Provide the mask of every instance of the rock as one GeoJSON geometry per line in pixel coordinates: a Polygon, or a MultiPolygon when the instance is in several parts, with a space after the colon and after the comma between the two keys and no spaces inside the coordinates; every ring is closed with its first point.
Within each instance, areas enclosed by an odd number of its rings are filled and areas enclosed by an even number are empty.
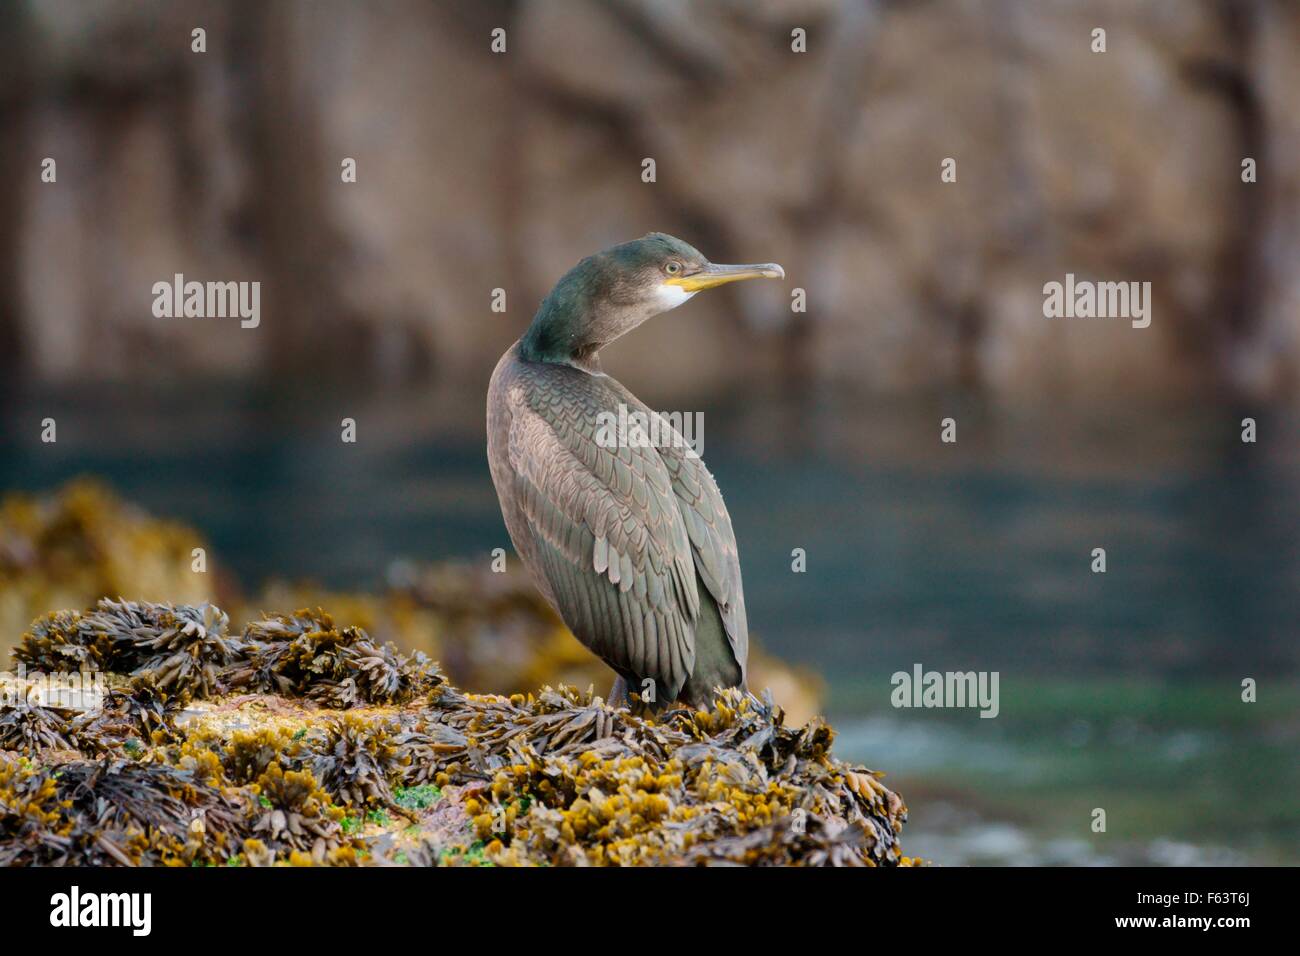
{"type": "Polygon", "coordinates": [[[0,251],[0,342],[15,341],[14,359],[43,379],[125,378],[168,354],[171,373],[335,368],[399,379],[442,370],[480,386],[554,280],[585,254],[656,228],[683,235],[716,260],[782,260],[790,283],[700,296],[690,315],[650,323],[609,359],[633,388],[650,381],[665,400],[737,385],[764,371],[796,368],[816,381],[890,390],[972,383],[1009,396],[1054,392],[1183,393],[1218,383],[1266,396],[1289,388],[1300,359],[1296,163],[1299,11],[1267,0],[1162,2],[1097,12],[1078,4],[873,3],[821,0],[681,7],[638,0],[500,5],[409,2],[362,10],[340,1],[240,6],[238,15],[187,4],[106,4],[91,18],[52,0],[15,27],[11,90],[30,163],[59,156],[57,189],[29,175],[7,178],[0,251]],[[179,271],[203,279],[263,280],[265,329],[217,335],[201,321],[153,319],[148,288],[179,271]],[[1119,323],[1061,326],[1042,318],[1041,287],[1065,274],[1154,283],[1153,327],[1138,334],[1119,323]],[[188,52],[189,27],[204,21],[209,53],[188,52]],[[790,313],[788,288],[808,289],[809,313],[790,313]],[[1242,157],[1259,160],[1259,182],[1241,183],[1242,157]],[[790,52],[790,29],[808,30],[808,53],[790,52]],[[492,28],[507,29],[508,53],[489,52],[492,28]],[[958,182],[940,183],[940,161],[958,159],[958,182]],[[358,160],[357,183],[340,183],[342,158],[358,160]],[[507,314],[489,311],[492,289],[508,292],[507,314]],[[641,182],[640,161],[655,158],[658,182],[641,182]],[[1107,52],[1090,51],[1094,27],[1107,29],[1107,52]]]}
{"type": "Polygon", "coordinates": [[[793,729],[778,706],[736,689],[718,692],[710,710],[675,707],[645,717],[564,686],[511,697],[462,693],[425,660],[375,646],[361,628],[338,625],[323,611],[266,616],[227,636],[225,613],[216,608],[102,601],[94,609],[53,613],[35,622],[14,655],[53,683],[78,674],[70,669],[93,646],[108,666],[141,664],[99,703],[79,711],[0,701],[0,865],[476,863],[503,865],[911,865],[898,843],[907,808],[869,769],[844,764],[830,754],[834,732],[818,719],[793,729]],[[172,661],[154,651],[174,647],[178,633],[185,635],[190,678],[172,680],[172,661]]]}

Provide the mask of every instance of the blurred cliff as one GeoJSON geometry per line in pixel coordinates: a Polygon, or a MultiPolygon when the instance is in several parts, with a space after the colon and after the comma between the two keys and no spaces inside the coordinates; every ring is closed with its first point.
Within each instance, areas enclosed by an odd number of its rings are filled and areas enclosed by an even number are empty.
{"type": "Polygon", "coordinates": [[[8,5],[0,31],[0,372],[44,382],[129,379],[136,374],[366,375],[392,382],[452,374],[478,387],[555,278],[586,253],[657,228],[683,236],[717,261],[779,260],[808,296],[807,314],[790,312],[787,287],[736,288],[704,298],[612,350],[610,364],[630,386],[653,380],[655,399],[733,385],[756,376],[894,390],[973,384],[1008,396],[1065,390],[1126,394],[1224,388],[1256,396],[1293,394],[1300,352],[1300,5],[1282,0],[1169,0],[1138,4],[820,0],[705,2],[558,0],[440,2],[46,0],[8,5]],[[1042,318],[1042,285],[1065,274],[1153,282],[1155,322],[1141,333],[1122,322],[1054,322],[1042,318]],[[261,280],[263,325],[153,317],[151,285],[180,271],[192,280],[261,280]],[[940,183],[943,158],[958,159],[958,183],[940,183]],[[792,28],[808,30],[808,53],[790,52],[792,28]],[[507,29],[508,53],[489,52],[493,28],[507,29]],[[42,158],[57,159],[58,183],[40,182],[42,158]],[[1258,160],[1258,183],[1241,182],[1242,158],[1258,160]],[[207,30],[207,53],[190,52],[192,28],[207,30]],[[1107,29],[1107,53],[1090,52],[1090,32],[1107,29]],[[358,182],[339,181],[344,157],[357,160],[358,182]],[[507,289],[509,312],[489,310],[495,287],[507,289]],[[656,159],[658,182],[641,182],[642,158],[656,159]]]}

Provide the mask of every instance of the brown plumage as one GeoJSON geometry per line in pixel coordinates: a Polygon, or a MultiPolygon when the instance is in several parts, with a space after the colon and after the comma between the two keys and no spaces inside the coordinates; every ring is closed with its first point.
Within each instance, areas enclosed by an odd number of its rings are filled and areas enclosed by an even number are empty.
{"type": "MultiPolygon", "coordinates": [[[[716,266],[679,239],[654,234],[584,260],[563,278],[540,308],[527,334],[507,351],[495,369],[489,390],[487,422],[489,463],[509,535],[540,590],[577,637],[615,670],[627,687],[660,705],[679,699],[698,706],[708,705],[714,686],[745,686],[748,636],[738,553],[730,519],[714,479],[698,456],[661,416],[657,447],[630,441],[611,442],[601,430],[602,413],[658,417],[617,381],[600,371],[598,349],[652,315],[687,300],[697,291],[740,278],[784,275],[779,266],[716,266]]],[[[621,697],[625,688],[617,683],[613,697],[621,697]]]]}

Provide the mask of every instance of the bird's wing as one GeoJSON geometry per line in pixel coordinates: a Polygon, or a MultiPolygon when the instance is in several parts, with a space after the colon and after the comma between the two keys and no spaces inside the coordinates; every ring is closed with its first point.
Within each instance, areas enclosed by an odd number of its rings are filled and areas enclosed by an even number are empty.
{"type": "Polygon", "coordinates": [[[508,451],[518,502],[532,533],[539,570],[545,576],[567,625],[584,644],[622,674],[655,679],[659,699],[674,699],[695,665],[694,627],[700,611],[692,548],[685,519],[678,507],[669,470],[655,448],[597,441],[601,411],[616,415],[620,396],[601,378],[560,366],[524,370],[510,389],[511,416],[508,451]]]}
{"type": "Polygon", "coordinates": [[[685,446],[665,444],[658,451],[669,472],[673,489],[685,521],[697,571],[718,608],[733,653],[740,667],[743,679],[747,679],[748,633],[743,590],[737,544],[729,515],[715,480],[700,457],[685,446]]]}

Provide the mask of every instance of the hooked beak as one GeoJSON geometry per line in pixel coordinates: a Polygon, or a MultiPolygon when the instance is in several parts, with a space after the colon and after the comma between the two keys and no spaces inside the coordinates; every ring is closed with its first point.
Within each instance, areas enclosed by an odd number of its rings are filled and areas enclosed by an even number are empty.
{"type": "Polygon", "coordinates": [[[785,274],[780,264],[772,263],[733,265],[724,265],[709,263],[692,275],[673,277],[665,280],[665,284],[678,286],[692,293],[737,281],[758,278],[784,278],[785,274]]]}

